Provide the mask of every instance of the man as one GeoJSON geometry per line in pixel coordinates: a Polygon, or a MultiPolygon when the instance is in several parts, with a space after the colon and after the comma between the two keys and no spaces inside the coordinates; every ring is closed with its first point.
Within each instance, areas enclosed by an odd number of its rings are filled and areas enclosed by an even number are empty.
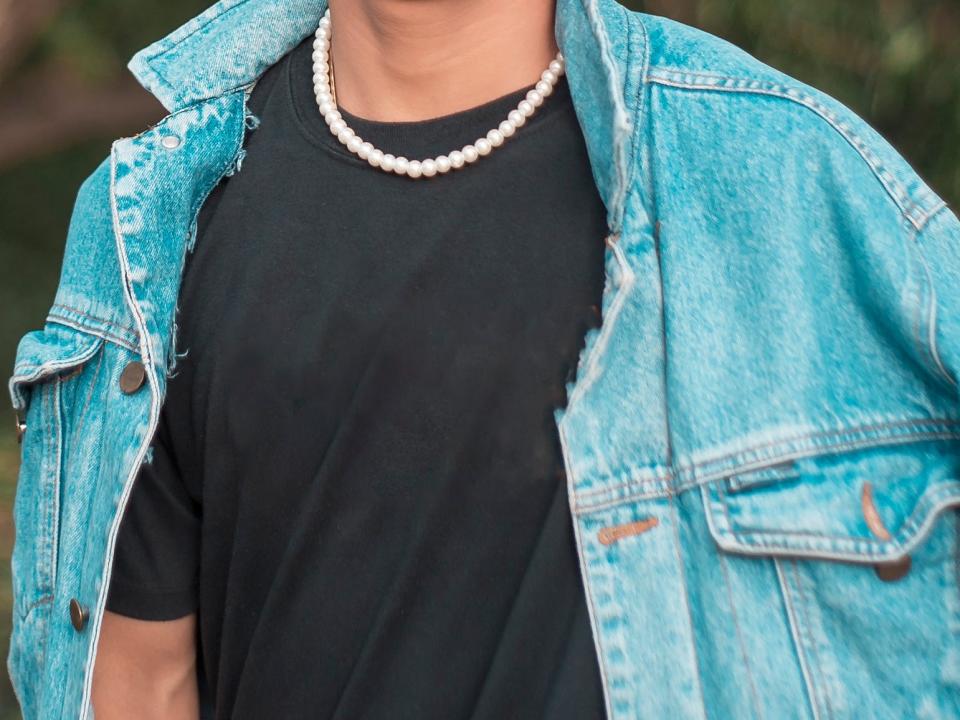
{"type": "Polygon", "coordinates": [[[891,147],[839,103],[701,32],[604,1],[380,0],[318,2],[226,0],[133,59],[131,69],[172,114],[137,138],[121,140],[80,191],[58,291],[45,327],[22,339],[10,388],[24,440],[14,556],[15,624],[8,666],[26,717],[198,717],[455,718],[957,717],[960,713],[958,552],[960,221],[891,147]]]}

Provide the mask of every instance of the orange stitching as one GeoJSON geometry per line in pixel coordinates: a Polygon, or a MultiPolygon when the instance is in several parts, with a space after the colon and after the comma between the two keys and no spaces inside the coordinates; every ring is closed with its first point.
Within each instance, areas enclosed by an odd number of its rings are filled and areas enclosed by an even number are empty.
{"type": "Polygon", "coordinates": [[[868,527],[873,534],[880,539],[886,541],[890,541],[891,537],[880,516],[874,501],[872,483],[866,482],[863,487],[861,498],[862,510],[868,527]]]}
{"type": "Polygon", "coordinates": [[[602,528],[598,533],[598,538],[601,544],[608,546],[621,539],[628,537],[642,534],[658,526],[660,521],[656,518],[647,518],[647,519],[630,523],[614,526],[602,528]]]}

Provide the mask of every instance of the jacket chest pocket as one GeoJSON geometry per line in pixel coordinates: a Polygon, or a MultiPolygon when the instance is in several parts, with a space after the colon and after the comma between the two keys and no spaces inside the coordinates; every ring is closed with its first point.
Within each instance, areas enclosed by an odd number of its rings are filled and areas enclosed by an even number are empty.
{"type": "Polygon", "coordinates": [[[793,657],[797,658],[814,717],[851,718],[957,717],[960,700],[957,683],[942,669],[953,667],[960,652],[960,590],[958,586],[958,514],[952,509],[960,504],[960,440],[948,439],[919,439],[801,459],[735,475],[701,488],[709,530],[723,555],[732,585],[731,602],[750,630],[790,639],[796,653],[752,664],[761,686],[777,687],[778,679],[795,671],[793,657]],[[757,581],[759,565],[768,569],[778,588],[757,581]]]}
{"type": "Polygon", "coordinates": [[[22,621],[37,608],[52,602],[56,585],[63,458],[70,439],[70,424],[63,409],[76,403],[64,401],[88,382],[86,368],[101,350],[103,341],[100,337],[49,323],[44,330],[27,333],[20,342],[10,386],[21,437],[21,459],[13,511],[15,530],[14,545],[11,559],[15,613],[22,621]]]}

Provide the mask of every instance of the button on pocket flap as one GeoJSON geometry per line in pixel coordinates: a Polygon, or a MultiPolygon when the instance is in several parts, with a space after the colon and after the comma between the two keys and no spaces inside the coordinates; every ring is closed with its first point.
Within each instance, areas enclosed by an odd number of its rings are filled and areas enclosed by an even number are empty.
{"type": "Polygon", "coordinates": [[[819,557],[856,562],[879,562],[900,558],[921,542],[938,514],[946,507],[960,504],[960,440],[924,440],[802,458],[742,474],[704,485],[702,490],[711,533],[721,548],[738,553],[819,557]]]}
{"type": "Polygon", "coordinates": [[[14,408],[19,411],[25,410],[28,402],[25,390],[27,386],[71,371],[82,365],[94,355],[103,343],[103,339],[97,335],[83,332],[53,323],[48,323],[44,329],[31,331],[22,337],[17,350],[13,373],[9,381],[9,392],[14,408]]]}

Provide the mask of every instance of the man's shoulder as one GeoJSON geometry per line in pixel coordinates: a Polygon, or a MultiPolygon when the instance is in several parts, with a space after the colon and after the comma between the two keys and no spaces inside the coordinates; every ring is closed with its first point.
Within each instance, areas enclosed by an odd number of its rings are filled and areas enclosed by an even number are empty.
{"type": "Polygon", "coordinates": [[[698,143],[699,148],[725,148],[729,151],[714,156],[732,164],[767,160],[772,167],[806,166],[812,172],[859,173],[866,170],[875,179],[875,186],[894,202],[904,217],[915,226],[921,226],[943,203],[898,151],[863,118],[837,98],[771,66],[728,41],[704,31],[667,18],[641,13],[631,13],[631,21],[642,27],[644,57],[629,58],[633,66],[642,66],[645,83],[656,96],[645,113],[652,127],[698,143]],[[695,132],[687,132],[696,123],[695,132]]]}

